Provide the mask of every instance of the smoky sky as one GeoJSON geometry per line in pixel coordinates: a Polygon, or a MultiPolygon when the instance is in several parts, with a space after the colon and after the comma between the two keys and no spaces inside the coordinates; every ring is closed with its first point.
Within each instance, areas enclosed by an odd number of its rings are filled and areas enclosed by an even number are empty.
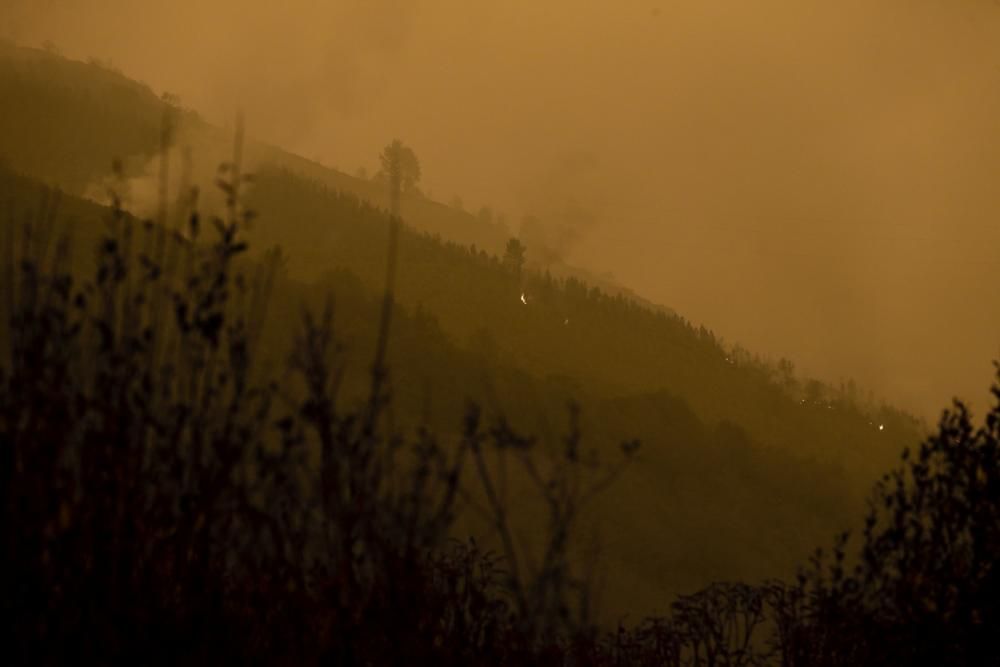
{"type": "Polygon", "coordinates": [[[889,400],[932,418],[956,393],[982,404],[1000,342],[1000,5],[986,0],[759,0],[754,2],[530,0],[370,0],[257,2],[8,0],[0,14],[7,36],[30,46],[49,41],[69,57],[99,57],[222,124],[241,108],[254,135],[353,174],[361,165],[374,172],[380,147],[396,136],[412,146],[422,161],[424,189],[443,202],[459,195],[471,211],[486,205],[506,214],[512,230],[529,214],[526,232],[568,261],[605,273],[735,343],[770,356],[785,356],[828,380],[853,377],[889,400]]]}

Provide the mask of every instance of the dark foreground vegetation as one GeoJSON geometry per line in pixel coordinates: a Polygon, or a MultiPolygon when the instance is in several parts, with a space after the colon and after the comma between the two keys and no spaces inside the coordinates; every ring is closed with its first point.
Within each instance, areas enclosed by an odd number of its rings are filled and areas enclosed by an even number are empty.
{"type": "Polygon", "coordinates": [[[584,446],[575,411],[556,447],[518,433],[504,420],[485,420],[474,406],[456,417],[458,437],[439,439],[425,428],[406,434],[392,425],[392,385],[385,350],[391,339],[392,294],[387,294],[365,401],[347,402],[337,396],[344,371],[332,309],[303,313],[285,365],[275,368],[257,362],[276,258],[246,262],[241,232],[248,217],[240,204],[241,176],[238,158],[221,171],[228,215],[203,221],[191,206],[175,229],[167,216],[141,223],[114,206],[88,278],[79,279],[51,197],[24,224],[8,224],[4,241],[0,377],[0,460],[3,644],[6,660],[17,664],[231,662],[310,664],[838,665],[993,664],[1000,623],[1000,589],[996,564],[1000,552],[1000,405],[975,429],[961,404],[943,418],[938,431],[878,484],[856,545],[845,537],[805,566],[795,582],[721,583],[671,602],[669,615],[613,629],[595,623],[588,572],[571,550],[583,511],[623,471],[637,444],[623,443],[620,460],[598,462],[584,446]],[[544,509],[539,550],[519,544],[503,495],[508,468],[517,469],[544,509]],[[478,539],[455,527],[461,513],[477,513],[489,530],[478,539]]]}

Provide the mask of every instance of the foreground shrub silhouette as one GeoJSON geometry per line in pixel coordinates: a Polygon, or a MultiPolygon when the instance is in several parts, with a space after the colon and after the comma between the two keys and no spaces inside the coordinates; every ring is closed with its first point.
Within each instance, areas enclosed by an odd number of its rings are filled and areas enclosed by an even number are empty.
{"type": "Polygon", "coordinates": [[[1000,381],[991,390],[997,400],[979,428],[974,427],[966,405],[956,401],[954,409],[944,413],[937,431],[914,452],[904,450],[902,467],[884,476],[875,489],[864,525],[859,553],[849,565],[846,534],[838,541],[829,559],[818,554],[811,569],[800,577],[798,584],[785,590],[781,608],[785,664],[853,665],[912,664],[943,665],[998,664],[1000,651],[995,642],[1000,624],[1000,381]]]}

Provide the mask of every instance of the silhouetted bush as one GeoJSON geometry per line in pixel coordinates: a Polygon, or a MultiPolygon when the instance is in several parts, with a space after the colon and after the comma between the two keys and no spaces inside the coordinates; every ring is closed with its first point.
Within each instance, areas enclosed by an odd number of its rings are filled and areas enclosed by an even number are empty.
{"type": "MultiPolygon", "coordinates": [[[[998,664],[1000,653],[995,641],[1000,627],[1000,423],[1000,400],[976,429],[965,406],[960,401],[942,417],[937,431],[914,452],[904,450],[902,467],[884,476],[873,493],[858,556],[847,556],[847,534],[838,541],[829,559],[818,554],[810,571],[802,575],[797,586],[783,591],[783,637],[790,665],[870,665],[903,664],[949,665],[998,664]]],[[[991,391],[1000,399],[1000,382],[991,391]]]]}

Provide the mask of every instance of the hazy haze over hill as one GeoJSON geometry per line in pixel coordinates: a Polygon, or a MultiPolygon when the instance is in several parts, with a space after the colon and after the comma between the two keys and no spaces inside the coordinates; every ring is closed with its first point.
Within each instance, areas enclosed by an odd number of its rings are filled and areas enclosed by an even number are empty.
{"type": "Polygon", "coordinates": [[[471,210],[487,204],[506,212],[515,230],[522,213],[537,214],[548,237],[572,262],[615,274],[621,282],[754,350],[793,358],[809,371],[831,379],[850,375],[899,403],[932,416],[956,391],[980,403],[989,377],[988,359],[1000,353],[1000,257],[1000,8],[985,0],[849,0],[840,3],[764,0],[755,3],[574,1],[358,0],[324,3],[297,0],[276,4],[165,2],[6,1],[0,9],[0,31],[22,44],[52,42],[69,57],[99,57],[222,123],[243,107],[253,134],[349,172],[362,165],[374,172],[378,150],[394,135],[412,145],[423,163],[423,187],[444,202],[459,194],[471,210]]]}

